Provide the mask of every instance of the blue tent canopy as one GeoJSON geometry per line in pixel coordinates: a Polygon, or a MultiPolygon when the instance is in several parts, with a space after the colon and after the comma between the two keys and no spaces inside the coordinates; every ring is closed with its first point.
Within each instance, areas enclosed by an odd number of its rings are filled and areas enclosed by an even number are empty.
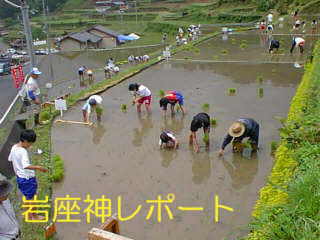
{"type": "Polygon", "coordinates": [[[117,37],[119,41],[131,41],[137,39],[135,37],[122,35],[118,35],[118,37],[117,37]]]}

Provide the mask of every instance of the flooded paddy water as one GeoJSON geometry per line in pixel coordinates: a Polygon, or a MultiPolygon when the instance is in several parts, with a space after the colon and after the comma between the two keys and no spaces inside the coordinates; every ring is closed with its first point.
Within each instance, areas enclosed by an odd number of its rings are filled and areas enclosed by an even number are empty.
{"type": "MultiPolygon", "coordinates": [[[[248,51],[234,48],[232,42],[213,39],[199,45],[200,53],[189,56],[204,60],[209,59],[223,48],[229,51],[230,59],[251,59],[246,63],[221,63],[182,61],[191,52],[183,52],[175,55],[173,61],[163,62],[148,69],[102,94],[104,111],[102,122],[90,127],[80,125],[55,123],[52,130],[52,153],[60,154],[65,161],[65,176],[62,182],[54,186],[53,199],[69,195],[84,200],[89,193],[92,199],[97,199],[104,195],[112,200],[112,214],[119,214],[117,197],[122,196],[122,217],[128,217],[142,204],[141,210],[133,219],[120,223],[120,234],[137,240],[142,239],[158,240],[195,239],[236,239],[247,234],[247,228],[254,205],[259,195],[259,189],[265,185],[273,164],[269,146],[270,142],[279,140],[279,122],[276,117],[285,118],[292,98],[303,74],[303,70],[294,68],[293,64],[259,63],[263,51],[258,36],[238,35],[238,41],[247,40],[248,51]],[[230,145],[226,148],[224,156],[219,158],[216,154],[220,147],[230,124],[239,117],[252,117],[260,123],[260,150],[249,159],[232,153],[230,145]],[[209,116],[217,118],[217,126],[211,128],[210,139],[210,150],[206,151],[202,138],[203,132],[199,130],[197,134],[200,145],[200,153],[194,154],[188,142],[192,117],[201,111],[204,103],[210,103],[209,116]],[[166,119],[162,117],[157,94],[160,89],[181,91],[185,99],[185,106],[188,112],[184,117],[179,113],[172,117],[169,110],[166,119]],[[131,98],[127,89],[130,82],[138,82],[148,87],[153,93],[152,105],[153,115],[148,117],[144,107],[141,115],[137,114],[135,106],[131,106],[131,98]],[[151,204],[145,200],[156,200],[160,194],[163,200],[171,193],[175,195],[175,202],[167,204],[173,215],[173,220],[169,219],[166,209],[162,204],[162,223],[157,222],[157,206],[151,218],[146,220],[151,204]],[[173,130],[181,143],[177,151],[158,150],[159,135],[163,129],[173,130]],[[234,213],[219,209],[219,223],[215,222],[214,200],[215,194],[219,196],[220,203],[233,208],[234,213]],[[178,206],[189,207],[203,207],[204,211],[186,212],[178,210],[178,206]],[[237,93],[234,97],[227,94],[228,88],[236,88],[237,93]],[[128,105],[127,113],[123,113],[120,108],[123,103],[128,105]],[[264,91],[262,98],[258,93],[258,87],[263,87],[264,91]],[[258,75],[263,76],[263,81],[260,85],[256,80],[258,75]]],[[[99,226],[100,219],[92,216],[90,225],[86,221],[86,214],[82,212],[88,205],[80,201],[81,214],[72,217],[81,219],[81,223],[57,223],[57,239],[86,239],[89,228],[99,226]]],[[[82,120],[81,103],[73,107],[63,117],[68,120],[82,120]]],[[[284,55],[286,61],[294,62],[295,55],[291,56],[284,55]]]]}

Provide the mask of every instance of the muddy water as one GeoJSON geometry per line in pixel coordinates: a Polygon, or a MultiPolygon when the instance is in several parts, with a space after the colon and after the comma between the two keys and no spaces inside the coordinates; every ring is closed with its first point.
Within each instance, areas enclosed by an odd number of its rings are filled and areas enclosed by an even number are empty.
{"type": "MultiPolygon", "coordinates": [[[[272,167],[272,159],[270,155],[269,142],[279,139],[279,124],[275,117],[285,117],[292,97],[302,74],[302,70],[298,70],[287,64],[258,64],[190,63],[183,61],[170,61],[155,66],[103,94],[105,110],[102,123],[91,127],[76,125],[54,124],[52,134],[53,152],[61,155],[65,161],[65,177],[63,182],[55,186],[54,199],[69,194],[73,197],[85,198],[90,193],[92,199],[99,198],[103,194],[112,199],[112,214],[118,213],[117,197],[122,196],[122,214],[126,217],[134,212],[138,205],[142,203],[142,210],[132,220],[120,223],[121,234],[136,239],[202,239],[234,239],[247,233],[246,228],[260,188],[264,185],[272,167]],[[249,159],[231,153],[229,145],[222,159],[215,156],[220,147],[229,125],[239,117],[253,117],[261,124],[260,151],[249,159]],[[188,144],[188,136],[192,117],[202,111],[201,106],[207,102],[211,105],[209,114],[217,118],[218,124],[211,132],[210,152],[205,151],[201,131],[197,132],[200,143],[200,154],[194,154],[188,144]],[[168,114],[166,119],[162,118],[157,95],[158,89],[178,89],[185,95],[185,105],[188,113],[184,118],[179,113],[175,118],[168,114]],[[147,85],[153,93],[153,117],[147,117],[144,108],[141,117],[136,112],[136,108],[130,105],[130,97],[127,90],[128,82],[136,82],[147,85]],[[162,209],[162,223],[157,222],[156,208],[150,220],[146,220],[150,206],[145,200],[155,200],[159,194],[165,199],[169,193],[175,193],[175,201],[169,205],[175,219],[169,220],[166,210],[162,209]],[[169,129],[175,132],[181,144],[178,151],[160,151],[156,148],[161,129],[169,129]],[[220,222],[215,224],[213,202],[215,194],[219,196],[221,203],[235,209],[232,213],[220,209],[220,222]],[[264,96],[259,99],[256,78],[260,73],[263,77],[264,96]],[[193,207],[204,207],[204,212],[183,212],[177,209],[178,206],[193,207]],[[228,88],[237,88],[237,96],[228,96],[226,92],[228,88]],[[120,106],[124,103],[128,105],[128,113],[121,113],[120,106]],[[271,73],[272,68],[276,69],[275,73],[271,73]]],[[[85,223],[86,214],[82,213],[82,223],[57,223],[58,239],[85,239],[88,230],[94,226],[99,226],[99,219],[92,219],[90,224],[85,223]]],[[[81,120],[81,105],[79,104],[65,114],[65,120],[81,120]]],[[[252,46],[250,60],[262,52],[260,48],[252,46]]],[[[248,42],[248,46],[259,45],[258,39],[252,42],[248,42]]],[[[200,52],[201,56],[207,54],[204,47],[200,52]]],[[[82,209],[88,205],[79,203],[82,209]]],[[[232,47],[230,43],[225,48],[232,47]]]]}

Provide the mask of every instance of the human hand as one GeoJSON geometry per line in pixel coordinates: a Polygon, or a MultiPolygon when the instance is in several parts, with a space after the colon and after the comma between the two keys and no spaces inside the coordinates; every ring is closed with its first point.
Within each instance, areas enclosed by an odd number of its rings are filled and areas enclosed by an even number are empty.
{"type": "Polygon", "coordinates": [[[224,151],[222,148],[221,150],[219,150],[217,154],[219,155],[217,156],[222,156],[224,151]]]}
{"type": "Polygon", "coordinates": [[[88,122],[88,125],[91,126],[93,125],[93,122],[88,122]]]}
{"type": "Polygon", "coordinates": [[[48,170],[46,167],[40,166],[39,165],[38,170],[42,172],[47,172],[48,170]]]}

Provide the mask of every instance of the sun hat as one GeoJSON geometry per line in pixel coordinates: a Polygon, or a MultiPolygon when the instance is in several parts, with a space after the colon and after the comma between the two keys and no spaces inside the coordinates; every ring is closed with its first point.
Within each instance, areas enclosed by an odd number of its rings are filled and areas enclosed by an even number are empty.
{"type": "Polygon", "coordinates": [[[30,73],[30,74],[39,75],[43,73],[41,72],[40,72],[38,68],[34,67],[34,69],[33,67],[30,73]]]}
{"type": "Polygon", "coordinates": [[[7,195],[11,192],[13,188],[13,184],[9,181],[7,180],[0,180],[0,197],[3,197],[7,195]]]}
{"type": "Polygon", "coordinates": [[[239,137],[243,135],[246,129],[244,124],[240,122],[237,122],[237,121],[233,123],[232,124],[229,129],[229,134],[233,137],[239,137]]]}

